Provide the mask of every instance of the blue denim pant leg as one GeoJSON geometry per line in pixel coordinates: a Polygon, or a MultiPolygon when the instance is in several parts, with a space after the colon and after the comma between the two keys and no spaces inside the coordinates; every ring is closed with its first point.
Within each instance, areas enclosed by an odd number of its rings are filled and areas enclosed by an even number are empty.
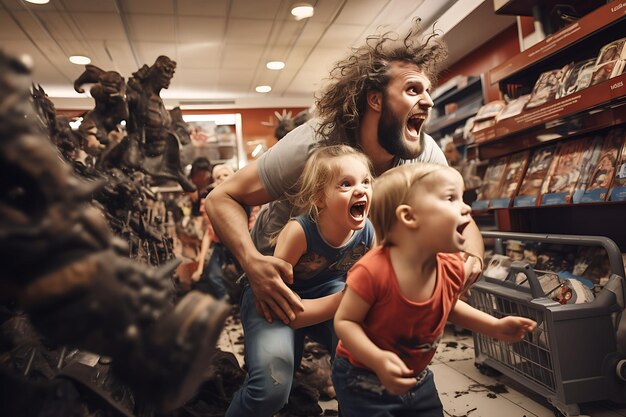
{"type": "Polygon", "coordinates": [[[410,416],[429,417],[443,417],[443,408],[436,389],[432,372],[429,369],[427,375],[413,388],[405,394],[400,396],[390,395],[384,388],[375,374],[368,370],[355,367],[346,359],[342,357],[336,357],[333,363],[332,377],[340,410],[343,417],[406,417],[410,416]]]}
{"type": "Polygon", "coordinates": [[[244,332],[245,362],[248,368],[248,374],[243,386],[235,395],[226,413],[226,417],[241,417],[245,416],[264,417],[270,417],[276,413],[287,403],[293,380],[294,368],[294,330],[279,321],[268,323],[256,310],[254,293],[247,285],[242,295],[241,306],[241,316],[244,332]]]}
{"type": "Polygon", "coordinates": [[[222,265],[224,265],[226,261],[226,255],[225,253],[226,249],[224,245],[219,243],[214,244],[214,248],[205,270],[207,274],[207,279],[210,284],[210,288],[209,292],[217,299],[221,299],[227,296],[228,292],[224,282],[225,278],[222,271],[222,265]]]}

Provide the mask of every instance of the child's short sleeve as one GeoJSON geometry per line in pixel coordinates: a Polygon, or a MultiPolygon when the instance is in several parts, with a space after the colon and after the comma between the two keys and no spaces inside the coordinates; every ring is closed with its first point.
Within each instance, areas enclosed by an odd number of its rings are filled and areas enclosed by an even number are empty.
{"type": "Polygon", "coordinates": [[[376,281],[368,269],[364,265],[357,263],[348,271],[346,283],[348,287],[358,295],[367,303],[371,305],[376,301],[378,290],[376,281]]]}

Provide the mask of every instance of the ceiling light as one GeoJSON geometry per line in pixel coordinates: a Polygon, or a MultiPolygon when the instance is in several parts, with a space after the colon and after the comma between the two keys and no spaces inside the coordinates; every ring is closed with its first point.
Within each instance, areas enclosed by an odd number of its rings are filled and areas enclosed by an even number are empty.
{"type": "Polygon", "coordinates": [[[49,0],[24,0],[30,3],[37,4],[45,4],[49,3],[49,0]]]}
{"type": "Polygon", "coordinates": [[[260,85],[255,88],[256,91],[260,93],[266,93],[271,91],[272,90],[271,86],[265,85],[260,85]]]}
{"type": "Polygon", "coordinates": [[[296,20],[299,20],[313,16],[314,12],[314,7],[307,3],[300,3],[293,6],[291,12],[292,15],[295,16],[296,20]]]}
{"type": "Polygon", "coordinates": [[[271,61],[266,63],[266,67],[271,70],[280,70],[284,68],[285,67],[285,63],[281,61],[271,61]]]}
{"type": "Polygon", "coordinates": [[[74,64],[81,65],[86,65],[91,63],[91,59],[89,57],[81,55],[73,55],[69,57],[69,61],[74,64]]]}

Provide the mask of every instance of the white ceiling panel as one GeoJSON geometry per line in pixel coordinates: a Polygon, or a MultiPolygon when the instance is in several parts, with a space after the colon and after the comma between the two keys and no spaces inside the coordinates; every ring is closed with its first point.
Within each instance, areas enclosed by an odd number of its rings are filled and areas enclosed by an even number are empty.
{"type": "Polygon", "coordinates": [[[225,18],[232,0],[178,0],[177,2],[179,15],[216,17],[225,18]]]}
{"type": "Polygon", "coordinates": [[[219,68],[222,45],[218,44],[197,42],[180,45],[177,50],[178,54],[178,62],[181,67],[192,69],[200,69],[219,68]]]}
{"type": "Polygon", "coordinates": [[[75,20],[77,26],[86,39],[99,39],[111,41],[127,41],[127,38],[122,21],[116,13],[77,13],[75,20]]]}
{"type": "Polygon", "coordinates": [[[189,43],[223,42],[225,23],[224,19],[205,17],[196,17],[184,16],[178,18],[178,37],[178,41],[184,44],[189,43]]]}
{"type": "Polygon", "coordinates": [[[330,48],[337,47],[337,45],[351,45],[356,41],[359,35],[365,28],[365,26],[359,25],[351,25],[335,24],[328,28],[322,37],[318,45],[319,48],[330,48]]]}
{"type": "Polygon", "coordinates": [[[267,0],[259,1],[237,0],[232,0],[231,18],[263,19],[274,19],[283,0],[267,0]]]}
{"type": "Polygon", "coordinates": [[[176,44],[173,42],[168,43],[164,42],[136,42],[135,44],[139,53],[140,57],[144,61],[139,64],[141,65],[145,64],[152,65],[159,56],[164,55],[175,61],[177,60],[176,51],[176,44]]]}
{"type": "Polygon", "coordinates": [[[120,0],[122,7],[126,13],[134,14],[135,13],[162,14],[171,16],[174,12],[174,0],[120,0]]]}
{"type": "Polygon", "coordinates": [[[335,22],[337,24],[362,25],[368,25],[379,15],[387,3],[391,2],[391,0],[361,0],[357,2],[347,2],[338,16],[335,22]]]}
{"type": "Polygon", "coordinates": [[[253,45],[233,45],[223,50],[222,61],[222,68],[227,69],[245,69],[249,68],[253,65],[256,65],[260,59],[263,51],[262,48],[256,47],[253,45]]]}
{"type": "Polygon", "coordinates": [[[85,12],[90,13],[116,13],[116,7],[114,1],[99,1],[77,0],[62,0],[59,4],[59,2],[52,1],[58,8],[62,8],[68,11],[79,13],[85,12]]]}
{"type": "MultiPolygon", "coordinates": [[[[349,47],[360,45],[366,36],[376,32],[379,25],[386,24],[386,30],[404,29],[410,22],[412,15],[419,14],[428,22],[445,18],[445,10],[462,8],[466,0],[427,1],[423,0],[315,0],[315,16],[297,22],[289,13],[294,0],[52,0],[48,5],[35,5],[19,0],[0,0],[0,38],[3,50],[16,54],[29,53],[35,60],[35,80],[67,105],[66,97],[80,97],[72,89],[72,82],[85,68],[68,63],[68,54],[81,52],[91,56],[93,64],[105,70],[115,70],[127,78],[143,64],[152,65],[159,55],[166,55],[177,62],[177,69],[171,87],[161,95],[173,100],[241,97],[247,103],[267,102],[268,107],[280,106],[283,98],[292,107],[298,99],[303,106],[311,105],[314,92],[320,88],[333,64],[347,54],[349,47]],[[284,60],[287,66],[281,71],[266,70],[265,62],[269,60],[284,60]],[[254,85],[267,82],[274,90],[265,95],[254,92],[254,85]]],[[[484,0],[483,4],[446,34],[451,52],[450,62],[467,53],[512,24],[514,19],[504,20],[493,14],[491,0],[484,0]]],[[[82,108],[93,108],[93,99],[77,101],[82,108]]]]}
{"type": "Polygon", "coordinates": [[[269,20],[239,19],[230,19],[226,34],[226,45],[228,46],[238,44],[265,45],[271,30],[273,22],[269,20]]]}
{"type": "Polygon", "coordinates": [[[20,28],[13,19],[8,13],[0,13],[0,40],[5,41],[19,41],[28,39],[26,35],[20,28]]]}
{"type": "Polygon", "coordinates": [[[176,42],[175,20],[174,16],[137,14],[130,14],[128,18],[130,28],[130,32],[133,40],[155,42],[159,41],[168,42],[176,42]]]}

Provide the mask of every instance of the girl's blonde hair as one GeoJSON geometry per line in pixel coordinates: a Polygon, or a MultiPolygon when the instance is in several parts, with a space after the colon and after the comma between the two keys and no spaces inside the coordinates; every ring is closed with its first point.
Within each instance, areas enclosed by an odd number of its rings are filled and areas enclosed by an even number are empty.
{"type": "Polygon", "coordinates": [[[396,214],[396,208],[403,204],[409,204],[412,193],[415,187],[420,181],[433,172],[445,169],[452,169],[444,165],[425,163],[420,163],[416,164],[408,164],[396,167],[389,170],[384,173],[374,181],[373,188],[373,196],[370,211],[370,219],[373,224],[378,242],[383,245],[390,245],[394,243],[390,241],[390,233],[397,221],[396,214]]]}
{"type": "Polygon", "coordinates": [[[318,205],[324,200],[326,186],[333,181],[338,174],[340,167],[336,159],[345,156],[353,156],[361,161],[368,167],[370,174],[373,172],[372,164],[368,157],[360,151],[348,145],[331,145],[329,146],[321,146],[314,151],[308,159],[306,163],[297,185],[297,192],[288,196],[295,210],[298,214],[308,212],[313,219],[317,219],[319,214],[318,205]]]}

